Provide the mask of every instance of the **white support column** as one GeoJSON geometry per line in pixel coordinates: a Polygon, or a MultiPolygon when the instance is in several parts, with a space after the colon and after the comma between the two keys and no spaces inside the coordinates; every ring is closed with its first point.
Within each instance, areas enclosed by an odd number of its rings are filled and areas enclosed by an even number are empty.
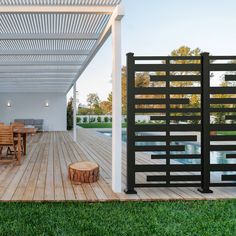
{"type": "Polygon", "coordinates": [[[73,138],[76,143],[77,139],[77,131],[76,127],[77,125],[76,126],[77,121],[76,123],[77,119],[76,118],[77,114],[76,99],[77,99],[76,96],[76,81],[73,86],[73,138]]]}
{"type": "Polygon", "coordinates": [[[121,125],[122,119],[122,102],[121,73],[121,21],[117,18],[112,25],[112,39],[113,59],[112,82],[112,121],[112,188],[114,192],[121,192],[122,190],[121,167],[122,169],[122,123],[121,125]]]}

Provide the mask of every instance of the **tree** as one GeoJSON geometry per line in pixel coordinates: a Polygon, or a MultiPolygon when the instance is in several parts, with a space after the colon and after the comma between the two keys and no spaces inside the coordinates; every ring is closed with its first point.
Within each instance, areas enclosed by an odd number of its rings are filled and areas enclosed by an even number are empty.
{"type": "Polygon", "coordinates": [[[123,66],[122,69],[122,113],[125,114],[127,113],[127,70],[125,66],[123,66]]]}
{"type": "Polygon", "coordinates": [[[150,83],[150,77],[148,73],[139,73],[136,75],[135,82],[135,87],[139,87],[137,88],[144,87],[148,87],[150,83]]]}
{"type": "Polygon", "coordinates": [[[73,98],[70,98],[70,99],[67,106],[67,130],[72,130],[73,128],[73,98]]]}
{"type": "MultiPolygon", "coordinates": [[[[229,113],[218,112],[214,114],[214,123],[217,124],[224,124],[225,122],[225,115],[229,115],[231,113],[229,113]]],[[[214,104],[216,105],[211,105],[212,109],[213,107],[216,108],[233,108],[234,104],[214,104]]],[[[231,97],[230,98],[234,97],[232,95],[222,94],[215,94],[211,97],[221,99],[227,98],[231,97]]],[[[230,84],[230,82],[222,81],[220,85],[220,87],[228,87],[230,84]]]]}
{"type": "MultiPolygon", "coordinates": [[[[201,52],[202,51],[198,48],[192,49],[186,46],[181,46],[181,47],[171,52],[171,56],[200,56],[201,52]]],[[[182,82],[176,81],[178,82],[171,82],[172,86],[177,87],[187,87],[192,86],[197,84],[199,82],[186,81],[182,82]]],[[[177,60],[176,59],[175,64],[199,64],[202,62],[199,60],[177,60]]],[[[200,72],[173,72],[170,74],[175,75],[200,75],[200,72]]]]}
{"type": "MultiPolygon", "coordinates": [[[[122,113],[125,114],[127,113],[127,69],[128,68],[124,67],[122,69],[122,113]]],[[[137,73],[135,79],[135,86],[138,87],[148,87],[150,83],[149,73],[137,73]]]]}
{"type": "Polygon", "coordinates": [[[112,106],[110,102],[108,101],[103,101],[100,103],[100,107],[103,113],[103,114],[108,115],[106,114],[111,114],[112,112],[112,106]]]}
{"type": "Polygon", "coordinates": [[[88,94],[87,98],[87,102],[90,110],[89,117],[89,123],[90,121],[90,114],[91,116],[94,112],[96,108],[97,109],[99,106],[100,100],[98,95],[96,94],[98,93],[92,93],[88,94]]]}
{"type": "Polygon", "coordinates": [[[99,106],[100,100],[98,95],[96,94],[98,93],[90,93],[89,95],[88,93],[87,100],[88,106],[91,108],[96,108],[94,107],[99,106]]]}
{"type": "Polygon", "coordinates": [[[89,115],[90,113],[90,109],[88,108],[83,107],[79,107],[78,110],[78,114],[81,115],[89,115]]]}

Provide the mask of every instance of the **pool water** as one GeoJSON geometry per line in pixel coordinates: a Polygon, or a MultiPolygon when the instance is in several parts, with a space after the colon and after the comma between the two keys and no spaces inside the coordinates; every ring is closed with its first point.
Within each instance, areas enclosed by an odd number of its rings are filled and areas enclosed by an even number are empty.
{"type": "MultiPolygon", "coordinates": [[[[171,154],[199,154],[201,153],[201,149],[199,144],[195,143],[187,142],[173,142],[170,144],[175,145],[185,145],[185,151],[183,152],[176,152],[172,151],[171,154]]],[[[225,158],[226,154],[232,153],[236,153],[236,152],[217,152],[213,151],[215,152],[211,152],[211,164],[235,164],[235,160],[231,159],[232,160],[228,159],[225,158]]],[[[198,159],[178,159],[177,161],[184,164],[200,164],[200,160],[198,159]]],[[[139,145],[147,145],[145,146],[152,145],[162,145],[166,143],[161,142],[148,142],[142,143],[140,142],[136,144],[139,145]]],[[[126,131],[123,131],[122,134],[122,141],[125,142],[127,141],[127,135],[126,131]]],[[[112,137],[112,132],[99,132],[106,136],[111,137],[112,137]]],[[[155,153],[150,153],[153,154],[159,154],[161,155],[166,153],[164,152],[157,152],[155,153]]]]}

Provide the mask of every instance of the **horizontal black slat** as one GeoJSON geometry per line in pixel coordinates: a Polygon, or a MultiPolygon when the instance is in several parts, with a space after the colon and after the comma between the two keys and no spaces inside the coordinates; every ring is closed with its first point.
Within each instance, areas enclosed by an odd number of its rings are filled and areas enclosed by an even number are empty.
{"type": "Polygon", "coordinates": [[[142,95],[155,94],[153,95],[159,94],[157,95],[166,94],[201,94],[201,88],[199,87],[164,87],[152,87],[148,88],[144,87],[146,88],[135,88],[135,94],[138,95],[142,95]]]}
{"type": "Polygon", "coordinates": [[[236,75],[225,75],[225,81],[236,81],[236,75]]]}
{"type": "Polygon", "coordinates": [[[210,183],[210,187],[235,187],[236,185],[236,183],[210,183]]]}
{"type": "Polygon", "coordinates": [[[236,154],[226,154],[226,158],[229,159],[236,159],[236,154]]]}
{"type": "MultiPolygon", "coordinates": [[[[135,141],[138,142],[138,141],[141,142],[153,142],[157,141],[158,142],[163,141],[161,142],[166,142],[167,138],[167,136],[158,136],[146,135],[148,136],[142,135],[144,136],[135,136],[135,141]]],[[[191,135],[191,136],[186,135],[182,135],[180,136],[170,136],[169,135],[168,140],[172,142],[175,141],[197,141],[197,136],[191,135]]]]}
{"type": "Polygon", "coordinates": [[[219,113],[217,112],[221,113],[224,112],[222,113],[231,112],[236,112],[236,108],[209,108],[210,112],[213,113],[219,113]]]}
{"type": "Polygon", "coordinates": [[[210,103],[213,104],[236,104],[236,98],[213,98],[215,99],[210,99],[210,103]]]}
{"type": "Polygon", "coordinates": [[[210,136],[210,141],[236,141],[236,135],[216,135],[214,136],[210,136]]]}
{"type": "Polygon", "coordinates": [[[150,184],[141,183],[139,184],[135,184],[135,187],[140,188],[147,188],[162,187],[200,187],[200,183],[172,183],[168,184],[164,183],[156,184],[148,183],[150,184]]]}
{"type": "Polygon", "coordinates": [[[168,100],[164,99],[135,99],[135,104],[189,104],[189,99],[172,99],[168,100]]]}
{"type": "Polygon", "coordinates": [[[167,81],[171,82],[180,81],[188,81],[197,82],[201,81],[201,76],[196,76],[192,75],[194,76],[181,75],[177,76],[179,75],[171,76],[150,76],[150,81],[153,82],[157,82],[162,81],[167,82],[167,81]]]}
{"type": "Polygon", "coordinates": [[[139,71],[143,71],[141,72],[148,71],[184,71],[200,71],[201,69],[201,65],[199,64],[168,64],[170,65],[164,64],[138,64],[134,65],[134,70],[138,72],[139,71]]]}
{"type": "Polygon", "coordinates": [[[169,109],[165,108],[159,108],[161,109],[157,108],[158,109],[154,108],[136,108],[135,111],[135,113],[167,113],[165,112],[174,113],[200,113],[201,111],[201,109],[197,108],[167,108],[169,109]]]}
{"type": "Polygon", "coordinates": [[[155,145],[157,146],[136,146],[135,145],[134,150],[138,152],[142,152],[153,151],[153,152],[158,151],[185,151],[185,147],[184,145],[178,146],[159,146],[155,145]]]}
{"type": "Polygon", "coordinates": [[[209,67],[210,71],[236,71],[236,64],[210,64],[209,67]]]}
{"type": "Polygon", "coordinates": [[[236,56],[210,56],[210,60],[236,60],[236,56]]]}
{"type": "MultiPolygon", "coordinates": [[[[172,175],[168,177],[169,180],[174,182],[183,181],[192,181],[194,182],[201,181],[201,176],[197,175],[172,175]]],[[[167,181],[167,176],[147,176],[147,182],[163,181],[167,181]]]]}
{"type": "MultiPolygon", "coordinates": [[[[135,165],[135,171],[138,172],[165,172],[169,170],[169,171],[174,172],[186,172],[191,171],[196,172],[201,171],[201,165],[197,164],[185,164],[183,165],[168,165],[170,166],[164,165],[135,165]]],[[[221,171],[236,171],[236,165],[234,164],[211,164],[210,167],[210,171],[218,172],[221,171]]]]}
{"type": "Polygon", "coordinates": [[[148,60],[192,60],[190,61],[197,60],[201,60],[201,57],[199,56],[136,56],[135,55],[134,60],[145,60],[143,61],[148,60]]]}
{"type": "Polygon", "coordinates": [[[135,171],[138,172],[164,172],[168,171],[177,172],[196,171],[201,171],[201,165],[195,164],[197,165],[184,164],[186,165],[168,165],[170,166],[164,165],[135,165],[135,171]]]}
{"type": "Polygon", "coordinates": [[[172,116],[171,115],[170,120],[188,121],[186,120],[201,120],[201,116],[172,116]]]}
{"type": "Polygon", "coordinates": [[[158,160],[159,159],[168,159],[166,158],[171,159],[201,159],[201,155],[194,154],[190,155],[188,154],[185,154],[181,155],[153,155],[152,154],[151,159],[157,160],[156,159],[158,160]]]}
{"type": "Polygon", "coordinates": [[[166,116],[150,116],[150,120],[153,121],[164,121],[168,119],[170,119],[166,116]]]}
{"type": "Polygon", "coordinates": [[[210,148],[211,151],[236,151],[236,145],[211,145],[210,148]]]}
{"type": "Polygon", "coordinates": [[[201,120],[201,116],[168,116],[170,117],[162,116],[152,116],[151,115],[150,120],[155,121],[159,120],[163,120],[163,121],[168,119],[169,120],[185,121],[190,120],[201,120]]]}
{"type": "Polygon", "coordinates": [[[236,88],[234,87],[210,87],[209,91],[211,95],[212,94],[235,94],[236,92],[236,88]]]}
{"type": "Polygon", "coordinates": [[[236,115],[226,115],[225,118],[227,120],[232,120],[236,119],[236,115]]]}
{"type": "Polygon", "coordinates": [[[199,131],[201,129],[201,125],[185,124],[173,124],[169,125],[135,125],[134,130],[136,131],[134,132],[139,132],[158,131],[164,131],[162,132],[169,131],[199,131]]]}
{"type": "Polygon", "coordinates": [[[222,175],[222,181],[236,181],[236,175],[222,175]]]}
{"type": "Polygon", "coordinates": [[[236,164],[211,164],[210,166],[210,170],[213,171],[217,172],[220,171],[236,171],[236,164]]]}
{"type": "Polygon", "coordinates": [[[210,126],[210,130],[213,131],[236,131],[236,124],[211,124],[210,126]]]}

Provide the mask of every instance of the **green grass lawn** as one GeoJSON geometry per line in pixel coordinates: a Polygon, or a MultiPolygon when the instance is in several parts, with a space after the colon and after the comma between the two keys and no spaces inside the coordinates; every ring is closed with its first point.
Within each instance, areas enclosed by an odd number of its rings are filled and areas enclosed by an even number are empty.
{"type": "MultiPolygon", "coordinates": [[[[83,124],[78,124],[80,127],[85,128],[112,128],[112,123],[87,123],[83,124]]],[[[125,128],[126,128],[126,124],[122,124],[122,127],[125,128]]]]}
{"type": "Polygon", "coordinates": [[[151,203],[133,202],[119,203],[115,202],[111,203],[96,203],[92,204],[80,203],[0,203],[0,235],[25,235],[23,236],[32,235],[84,235],[95,236],[116,235],[153,235],[170,236],[174,235],[179,236],[198,236],[223,235],[227,236],[236,235],[236,200],[230,201],[205,201],[173,202],[161,202],[151,203]]]}

